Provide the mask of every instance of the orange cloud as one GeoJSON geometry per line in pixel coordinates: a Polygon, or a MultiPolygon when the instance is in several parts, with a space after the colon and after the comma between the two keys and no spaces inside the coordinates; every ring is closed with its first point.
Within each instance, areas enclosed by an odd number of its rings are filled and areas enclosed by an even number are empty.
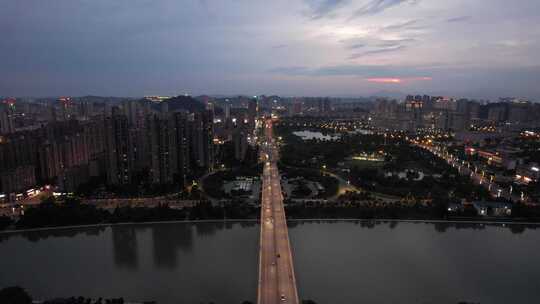
{"type": "Polygon", "coordinates": [[[431,81],[432,79],[432,77],[413,77],[411,78],[406,78],[406,80],[413,81],[431,81]]]}
{"type": "Polygon", "coordinates": [[[401,83],[402,81],[402,79],[398,78],[368,78],[366,79],[368,82],[381,83],[401,83]]]}
{"type": "Polygon", "coordinates": [[[379,83],[399,84],[408,81],[429,81],[433,79],[430,77],[406,77],[404,78],[368,78],[366,79],[368,82],[379,83]]]}

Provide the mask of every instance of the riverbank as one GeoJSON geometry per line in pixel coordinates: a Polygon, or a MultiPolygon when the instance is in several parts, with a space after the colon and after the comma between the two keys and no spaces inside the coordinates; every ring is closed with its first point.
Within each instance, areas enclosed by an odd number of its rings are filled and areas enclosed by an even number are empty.
{"type": "MultiPolygon", "coordinates": [[[[358,219],[336,218],[307,218],[305,219],[287,219],[287,222],[358,222],[375,223],[382,222],[411,223],[419,223],[434,224],[438,223],[455,224],[474,224],[497,225],[507,225],[540,226],[540,222],[514,221],[508,221],[500,220],[496,221],[490,220],[472,220],[468,219],[458,220],[417,219],[374,219],[362,218],[358,219]]],[[[184,220],[162,221],[134,222],[110,223],[82,225],[59,226],[27,229],[16,229],[0,231],[0,235],[5,234],[12,234],[34,232],[91,228],[102,228],[119,226],[169,224],[190,223],[194,224],[205,223],[260,223],[260,219],[225,219],[221,220],[211,219],[206,220],[184,220]]]]}
{"type": "Polygon", "coordinates": [[[434,220],[425,219],[427,220],[401,219],[348,219],[344,218],[340,219],[320,218],[313,218],[309,219],[287,219],[288,222],[316,221],[325,222],[334,222],[332,221],[341,222],[392,222],[415,223],[447,223],[451,224],[455,223],[457,224],[461,223],[466,224],[501,224],[524,225],[531,225],[540,226],[540,222],[532,222],[510,221],[476,220],[434,220]]]}
{"type": "Polygon", "coordinates": [[[59,204],[52,202],[43,203],[33,208],[26,209],[23,215],[9,224],[2,227],[5,230],[18,230],[91,225],[104,225],[122,223],[133,223],[179,221],[208,220],[239,219],[257,219],[257,207],[244,204],[225,204],[221,206],[215,206],[208,202],[201,202],[192,207],[185,207],[180,209],[172,208],[167,205],[161,205],[153,208],[143,207],[120,207],[113,210],[103,210],[91,205],[81,204],[75,200],[68,203],[59,204]]]}
{"type": "Polygon", "coordinates": [[[76,229],[87,228],[99,228],[119,226],[136,225],[147,225],[164,224],[187,223],[229,223],[252,222],[259,222],[259,219],[224,219],[220,220],[212,219],[206,220],[183,220],[161,221],[134,222],[108,223],[95,224],[81,225],[59,226],[51,227],[35,228],[27,229],[15,229],[0,231],[0,234],[9,234],[30,232],[47,231],[76,229]]]}

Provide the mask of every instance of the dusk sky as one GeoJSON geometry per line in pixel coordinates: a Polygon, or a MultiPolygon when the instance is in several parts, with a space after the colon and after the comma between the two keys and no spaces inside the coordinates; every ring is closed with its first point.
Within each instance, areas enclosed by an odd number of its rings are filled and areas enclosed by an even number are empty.
{"type": "Polygon", "coordinates": [[[314,96],[365,96],[379,92],[425,93],[482,98],[495,98],[502,95],[540,99],[540,0],[305,0],[301,1],[285,0],[259,1],[252,0],[0,0],[0,96],[110,95],[123,96],[190,94],[268,94],[314,96]]]}

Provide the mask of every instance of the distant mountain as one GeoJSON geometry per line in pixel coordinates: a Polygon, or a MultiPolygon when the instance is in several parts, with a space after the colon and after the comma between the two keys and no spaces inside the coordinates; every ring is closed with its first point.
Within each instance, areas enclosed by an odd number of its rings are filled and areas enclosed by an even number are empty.
{"type": "Polygon", "coordinates": [[[190,96],[186,96],[180,95],[181,96],[172,97],[162,102],[168,103],[168,110],[173,111],[184,110],[190,112],[199,112],[205,110],[205,105],[201,102],[197,100],[190,96]]]}
{"type": "Polygon", "coordinates": [[[398,91],[392,91],[382,90],[384,91],[379,91],[372,94],[371,93],[371,97],[384,97],[394,99],[403,99],[406,95],[405,93],[398,91]]]}

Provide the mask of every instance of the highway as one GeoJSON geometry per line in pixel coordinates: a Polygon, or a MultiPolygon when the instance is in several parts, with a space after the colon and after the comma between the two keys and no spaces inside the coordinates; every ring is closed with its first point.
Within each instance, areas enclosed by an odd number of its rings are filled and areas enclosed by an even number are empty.
{"type": "Polygon", "coordinates": [[[261,147],[261,155],[264,161],[261,208],[261,222],[259,256],[258,304],[299,303],[291,251],[285,214],[279,173],[276,162],[278,157],[278,150],[273,138],[271,119],[267,120],[265,128],[266,142],[261,147]]]}

